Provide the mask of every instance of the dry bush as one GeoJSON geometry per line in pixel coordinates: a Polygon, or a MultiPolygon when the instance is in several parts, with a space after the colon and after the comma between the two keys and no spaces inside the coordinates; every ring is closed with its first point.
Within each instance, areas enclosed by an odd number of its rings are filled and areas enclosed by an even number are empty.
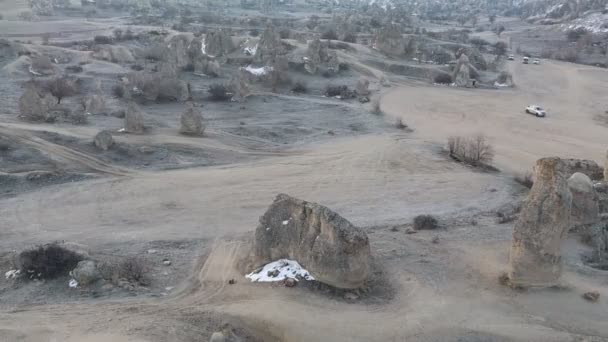
{"type": "Polygon", "coordinates": [[[291,90],[295,93],[307,93],[308,91],[308,89],[306,83],[302,81],[296,81],[293,86],[291,90]]]}
{"type": "Polygon", "coordinates": [[[229,87],[223,84],[213,84],[215,85],[211,85],[208,91],[210,95],[210,99],[214,101],[229,101],[232,97],[232,95],[230,91],[229,92],[229,87]]]}
{"type": "Polygon", "coordinates": [[[342,99],[348,99],[355,98],[356,96],[355,92],[352,90],[347,87],[349,86],[343,85],[333,85],[329,84],[331,85],[327,85],[324,94],[328,97],[338,97],[338,96],[342,99]]]}
{"type": "Polygon", "coordinates": [[[117,270],[119,278],[125,279],[131,282],[137,283],[145,285],[149,282],[148,273],[150,269],[146,261],[142,258],[135,256],[131,256],[125,258],[118,263],[118,268],[117,270]]]}
{"type": "Polygon", "coordinates": [[[533,178],[533,174],[530,172],[526,172],[525,174],[521,175],[516,175],[514,178],[515,181],[529,189],[531,189],[534,183],[533,178]]]}
{"type": "Polygon", "coordinates": [[[117,84],[112,87],[112,93],[114,97],[119,98],[123,98],[125,95],[126,89],[125,91],[125,86],[122,84],[117,84]]]}
{"type": "Polygon", "coordinates": [[[433,230],[438,228],[439,226],[438,222],[436,218],[430,215],[419,215],[414,218],[413,224],[413,228],[416,230],[433,230]]]}
{"type": "Polygon", "coordinates": [[[29,279],[50,279],[69,274],[82,259],[80,255],[53,242],[52,244],[42,245],[32,249],[21,252],[18,257],[19,266],[22,274],[26,274],[29,279]]]}
{"type": "Polygon", "coordinates": [[[486,137],[482,133],[471,137],[457,137],[453,136],[448,138],[448,149],[451,157],[464,163],[474,166],[480,166],[489,164],[493,160],[494,154],[494,149],[487,141],[486,137]]]}
{"type": "Polygon", "coordinates": [[[452,77],[450,74],[444,73],[439,73],[441,74],[437,74],[434,79],[434,83],[441,84],[450,84],[453,82],[452,77]]]}
{"type": "Polygon", "coordinates": [[[397,129],[404,130],[408,128],[408,125],[404,123],[402,119],[401,118],[397,118],[395,124],[395,126],[397,129]]]}

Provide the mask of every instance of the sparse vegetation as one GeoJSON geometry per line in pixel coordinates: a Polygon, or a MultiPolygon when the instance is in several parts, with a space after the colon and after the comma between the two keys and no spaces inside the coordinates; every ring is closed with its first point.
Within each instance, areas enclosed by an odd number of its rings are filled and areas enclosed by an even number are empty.
{"type": "Polygon", "coordinates": [[[453,83],[452,77],[450,74],[444,73],[440,73],[436,75],[434,79],[434,83],[441,84],[449,84],[453,83]]]}
{"type": "Polygon", "coordinates": [[[113,41],[112,37],[100,35],[98,35],[94,37],[94,42],[97,44],[112,44],[113,42],[113,41]]]}
{"type": "Polygon", "coordinates": [[[438,228],[439,224],[437,220],[434,216],[430,215],[419,215],[414,218],[413,223],[413,228],[416,230],[433,230],[438,228]]]}
{"type": "Polygon", "coordinates": [[[324,94],[328,97],[338,97],[341,99],[348,99],[355,98],[356,96],[355,92],[352,90],[347,87],[349,86],[343,85],[333,85],[329,84],[331,85],[327,85],[324,94]]]}
{"type": "Polygon", "coordinates": [[[119,98],[124,98],[125,94],[125,86],[122,84],[117,84],[112,87],[112,93],[114,97],[119,98]]]}
{"type": "Polygon", "coordinates": [[[302,81],[296,81],[293,86],[291,90],[295,93],[306,93],[308,92],[308,88],[306,84],[302,81]]]}
{"type": "Polygon", "coordinates": [[[51,279],[66,275],[75,268],[78,262],[82,260],[82,256],[56,243],[53,243],[45,245],[41,245],[34,248],[21,252],[18,257],[19,266],[21,273],[26,275],[30,279],[51,279]]]}
{"type": "Polygon", "coordinates": [[[461,162],[474,166],[483,166],[492,162],[494,155],[494,148],[487,142],[487,138],[482,133],[471,137],[450,137],[448,140],[448,150],[451,157],[461,162]]]}
{"type": "Polygon", "coordinates": [[[118,277],[129,281],[134,283],[138,283],[142,285],[146,285],[149,281],[148,277],[149,267],[147,263],[143,258],[135,256],[131,256],[125,258],[118,263],[118,277]]]}

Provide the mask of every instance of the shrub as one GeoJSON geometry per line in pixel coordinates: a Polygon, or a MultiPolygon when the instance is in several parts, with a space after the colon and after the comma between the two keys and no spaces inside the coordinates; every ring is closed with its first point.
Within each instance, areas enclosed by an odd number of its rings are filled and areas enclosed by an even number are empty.
{"type": "Polygon", "coordinates": [[[291,90],[295,93],[307,93],[308,91],[307,84],[302,81],[296,81],[293,86],[291,90]]]}
{"type": "Polygon", "coordinates": [[[534,183],[533,178],[533,176],[531,172],[526,172],[525,174],[521,175],[516,175],[514,178],[516,182],[524,186],[529,189],[531,189],[534,183]]]}
{"type": "Polygon", "coordinates": [[[260,31],[257,29],[253,29],[249,31],[250,36],[254,37],[258,37],[260,35],[260,31]]]}
{"type": "Polygon", "coordinates": [[[471,137],[449,137],[448,142],[448,149],[451,157],[464,163],[474,166],[482,166],[492,162],[494,155],[494,151],[492,146],[487,141],[486,137],[482,134],[471,137]]]}
{"type": "Polygon", "coordinates": [[[74,66],[70,66],[66,67],[66,71],[72,73],[80,73],[84,70],[82,66],[76,65],[72,65],[74,66]]]}
{"type": "Polygon", "coordinates": [[[226,85],[222,84],[213,84],[215,85],[211,85],[208,91],[210,95],[210,99],[214,101],[227,101],[231,99],[232,95],[229,91],[228,87],[226,85]]]}
{"type": "Polygon", "coordinates": [[[354,91],[349,89],[346,85],[337,86],[335,85],[327,85],[326,89],[324,94],[328,97],[335,97],[339,96],[342,99],[348,99],[356,97],[356,95],[354,91]]]}
{"type": "Polygon", "coordinates": [[[332,40],[337,40],[338,38],[337,34],[334,29],[332,29],[330,28],[323,32],[321,36],[321,39],[332,40]]]}
{"type": "Polygon", "coordinates": [[[481,38],[473,37],[475,38],[471,38],[469,41],[472,45],[479,49],[481,49],[485,46],[489,45],[491,44],[487,41],[481,38]]]}
{"type": "Polygon", "coordinates": [[[65,76],[56,77],[47,81],[42,83],[43,89],[47,91],[57,98],[58,102],[56,103],[60,104],[63,98],[76,95],[79,91],[79,83],[75,80],[69,77],[65,76]]]}
{"type": "Polygon", "coordinates": [[[436,218],[430,215],[419,215],[414,218],[413,224],[413,228],[416,230],[433,230],[438,228],[439,226],[438,222],[436,218]]]}
{"type": "Polygon", "coordinates": [[[500,56],[506,54],[508,47],[507,43],[503,42],[504,41],[500,41],[494,44],[494,50],[496,54],[500,56]]]}
{"type": "Polygon", "coordinates": [[[397,129],[404,130],[408,128],[408,125],[404,123],[402,119],[401,118],[397,118],[395,124],[395,126],[397,129]]]}
{"type": "Polygon", "coordinates": [[[439,73],[441,74],[437,74],[434,79],[434,82],[438,84],[450,84],[453,82],[452,77],[450,74],[444,73],[439,73]]]}
{"type": "Polygon", "coordinates": [[[78,262],[82,260],[82,256],[55,243],[42,245],[32,249],[21,252],[18,257],[19,265],[22,274],[26,274],[31,279],[51,279],[66,275],[75,268],[78,262]]]}
{"type": "Polygon", "coordinates": [[[292,31],[288,28],[281,28],[279,31],[279,35],[281,39],[286,39],[290,38],[291,32],[292,31]]]}
{"type": "Polygon", "coordinates": [[[97,44],[112,44],[113,42],[113,41],[112,37],[102,35],[98,35],[94,37],[94,42],[97,44]]]}
{"type": "Polygon", "coordinates": [[[345,42],[354,43],[356,43],[357,38],[356,34],[352,33],[353,32],[349,32],[345,34],[342,40],[345,42]]]}
{"type": "Polygon", "coordinates": [[[112,94],[117,98],[123,98],[125,94],[125,89],[124,85],[120,84],[119,84],[112,86],[112,94]]]}
{"type": "Polygon", "coordinates": [[[125,258],[118,263],[118,277],[132,282],[141,284],[146,285],[149,281],[147,274],[149,272],[149,268],[145,260],[139,257],[134,256],[130,256],[125,258]]]}

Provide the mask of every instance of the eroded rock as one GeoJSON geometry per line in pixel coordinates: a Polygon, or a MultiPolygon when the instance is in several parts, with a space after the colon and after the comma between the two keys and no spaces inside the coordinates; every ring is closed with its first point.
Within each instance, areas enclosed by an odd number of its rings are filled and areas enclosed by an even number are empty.
{"type": "Polygon", "coordinates": [[[599,200],[593,184],[591,180],[587,175],[577,172],[568,179],[568,186],[572,195],[571,223],[573,228],[597,223],[600,219],[599,214],[599,200]]]}
{"type": "Polygon", "coordinates": [[[370,274],[370,247],[368,237],[364,232],[336,213],[321,205],[300,200],[280,193],[267,211],[260,219],[260,224],[256,230],[254,248],[254,264],[258,267],[273,261],[284,258],[296,260],[309,271],[316,280],[340,288],[357,288],[362,286],[370,274]]]}
{"type": "Polygon", "coordinates": [[[35,86],[31,85],[26,87],[25,93],[19,98],[19,106],[20,116],[26,120],[37,121],[48,121],[51,108],[58,102],[51,94],[40,91],[35,86]]]}
{"type": "Polygon", "coordinates": [[[203,118],[202,113],[199,108],[194,107],[192,104],[189,104],[186,110],[181,116],[180,120],[181,124],[180,133],[187,135],[202,135],[205,129],[205,125],[203,123],[203,118]]]}
{"type": "Polygon", "coordinates": [[[94,143],[96,147],[104,151],[106,151],[111,148],[111,147],[114,143],[113,137],[111,133],[107,130],[103,130],[98,133],[94,138],[94,143]]]}
{"type": "Polygon", "coordinates": [[[541,158],[535,165],[535,182],[514,226],[513,240],[510,257],[510,271],[509,276],[511,284],[518,286],[554,286],[561,275],[561,241],[569,229],[572,204],[572,196],[568,187],[566,165],[560,158],[541,158]]]}
{"type": "Polygon", "coordinates": [[[144,115],[140,108],[134,103],[130,103],[128,108],[125,114],[125,132],[139,134],[143,133],[145,128],[144,125],[144,115]]]}

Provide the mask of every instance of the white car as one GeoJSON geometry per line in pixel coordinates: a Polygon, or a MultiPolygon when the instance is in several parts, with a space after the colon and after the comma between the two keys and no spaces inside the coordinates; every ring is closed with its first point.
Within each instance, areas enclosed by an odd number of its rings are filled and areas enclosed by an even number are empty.
{"type": "Polygon", "coordinates": [[[533,62],[533,64],[538,65],[540,64],[540,60],[538,59],[534,59],[533,62]]]}
{"type": "Polygon", "coordinates": [[[508,56],[508,60],[514,60],[515,58],[515,56],[511,54],[511,55],[508,56]]]}
{"type": "Polygon", "coordinates": [[[526,106],[525,112],[529,114],[535,115],[537,117],[544,117],[546,116],[546,112],[542,107],[535,105],[531,105],[527,107],[526,106]]]}

